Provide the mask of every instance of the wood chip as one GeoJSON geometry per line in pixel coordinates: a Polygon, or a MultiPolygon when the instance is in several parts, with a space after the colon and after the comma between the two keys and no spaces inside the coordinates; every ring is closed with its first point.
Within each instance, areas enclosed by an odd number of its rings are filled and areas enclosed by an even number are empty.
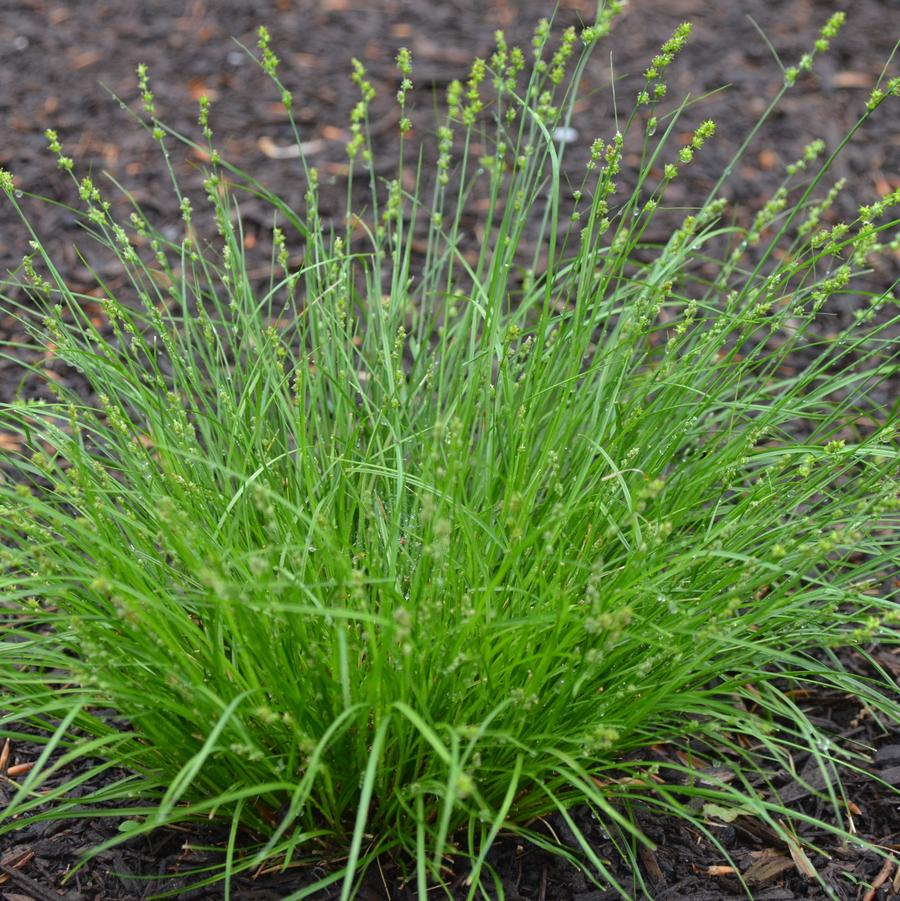
{"type": "Polygon", "coordinates": [[[639,855],[649,880],[652,884],[657,885],[665,882],[665,878],[654,853],[650,848],[642,845],[639,849],[639,855]]]}
{"type": "Polygon", "coordinates": [[[793,869],[795,865],[791,857],[778,855],[761,859],[752,864],[743,875],[748,886],[756,888],[762,888],[772,884],[789,870],[793,869]]]}
{"type": "MultiPolygon", "coordinates": [[[[0,857],[0,867],[7,868],[11,870],[22,870],[34,857],[34,851],[24,846],[18,846],[12,848],[5,852],[0,857]]],[[[0,872],[0,886],[9,881],[9,876],[5,873],[0,872]]],[[[5,898],[11,897],[7,892],[5,898]]]]}
{"type": "Polygon", "coordinates": [[[79,51],[67,51],[66,55],[75,70],[86,68],[97,62],[102,58],[100,52],[94,49],[79,51]]]}
{"type": "Polygon", "coordinates": [[[881,176],[877,176],[874,180],[875,191],[881,196],[885,196],[893,190],[891,182],[881,176]]]}
{"type": "Polygon", "coordinates": [[[257,144],[260,150],[268,157],[274,159],[283,159],[298,158],[302,155],[318,153],[325,146],[321,140],[313,140],[299,144],[294,143],[282,146],[276,144],[269,136],[263,136],[258,139],[257,144]]]}
{"type": "Polygon", "coordinates": [[[0,864],[16,869],[20,869],[26,865],[34,856],[34,852],[26,846],[16,846],[4,852],[0,858],[0,864]]]}
{"type": "Polygon", "coordinates": [[[219,98],[219,93],[216,89],[208,87],[202,79],[198,78],[192,78],[188,85],[191,98],[196,101],[205,96],[210,102],[214,101],[219,98]]]}
{"type": "Polygon", "coordinates": [[[707,868],[707,875],[711,877],[719,877],[732,875],[737,872],[735,868],[731,866],[721,865],[712,865],[707,868]]]}
{"type": "Polygon", "coordinates": [[[880,747],[876,752],[873,759],[875,763],[882,764],[900,764],[900,744],[892,744],[880,747]]]}
{"type": "Polygon", "coordinates": [[[776,166],[778,161],[777,155],[770,149],[763,149],[758,156],[758,160],[760,167],[764,170],[770,170],[776,166]]]}
{"type": "Polygon", "coordinates": [[[322,137],[327,140],[332,141],[346,142],[350,140],[351,136],[350,132],[345,129],[331,125],[324,125],[321,130],[322,137]]]}
{"type": "Polygon", "coordinates": [[[326,173],[338,177],[344,177],[348,175],[350,170],[349,164],[335,161],[325,161],[319,168],[326,173]]]}
{"type": "Polygon", "coordinates": [[[11,451],[18,451],[22,449],[22,445],[18,438],[18,436],[12,433],[0,432],[0,450],[11,451]]]}
{"type": "Polygon", "coordinates": [[[767,844],[768,848],[786,848],[786,844],[784,840],[783,836],[761,821],[752,817],[742,816],[735,820],[734,825],[746,833],[767,844]]]}
{"type": "MultiPolygon", "coordinates": [[[[36,881],[19,872],[18,869],[8,867],[0,863],[0,872],[9,878],[11,882],[28,891],[28,895],[29,901],[59,901],[60,897],[58,894],[47,891],[36,881]]],[[[10,893],[4,893],[8,897],[10,893]]]]}
{"type": "Polygon", "coordinates": [[[853,71],[846,71],[835,74],[833,81],[835,86],[842,88],[853,88],[868,89],[872,87],[873,83],[873,78],[871,74],[865,72],[853,71]]]}

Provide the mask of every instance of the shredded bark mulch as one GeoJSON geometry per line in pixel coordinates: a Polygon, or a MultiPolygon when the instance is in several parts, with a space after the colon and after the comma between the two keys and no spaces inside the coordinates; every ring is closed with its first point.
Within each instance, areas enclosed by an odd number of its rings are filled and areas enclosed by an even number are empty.
{"type": "MultiPolygon", "coordinates": [[[[553,11],[544,0],[298,0],[229,0],[124,4],[85,0],[78,3],[0,0],[0,166],[13,171],[19,189],[74,204],[74,188],[46,150],[43,129],[56,128],[80,175],[109,171],[127,187],[156,222],[179,223],[180,213],[157,147],[109,94],[138,110],[135,64],[149,65],[160,117],[178,131],[195,135],[196,101],[204,93],[213,100],[212,122],[222,155],[300,207],[304,188],[281,103],[262,73],[232,39],[253,47],[258,24],[268,25],[287,86],[294,90],[310,161],[323,174],[322,217],[337,218],[343,209],[347,124],[357,94],[348,77],[350,56],[362,58],[380,95],[372,107],[376,170],[393,171],[397,119],[395,54],[404,45],[413,49],[417,134],[433,132],[433,108],[451,79],[464,77],[473,55],[489,54],[494,29],[503,28],[510,41],[527,47],[536,19],[553,11]]],[[[637,818],[656,849],[639,852],[642,887],[620,861],[612,840],[587,811],[576,812],[576,822],[623,887],[657,901],[720,901],[747,897],[736,877],[739,872],[755,899],[833,898],[878,901],[900,895],[900,803],[890,787],[900,785],[900,726],[879,720],[853,697],[821,691],[797,699],[818,726],[864,753],[865,765],[844,777],[843,813],[859,835],[894,855],[888,860],[811,828],[789,847],[755,818],[708,822],[723,851],[685,822],[642,809],[637,818]]],[[[590,65],[572,124],[581,137],[568,153],[577,167],[594,137],[610,137],[615,125],[609,85],[614,71],[621,110],[627,111],[649,59],[681,20],[692,20],[696,29],[670,80],[670,94],[699,96],[729,83],[687,115],[685,130],[710,116],[720,131],[674,188],[673,202],[700,202],[781,83],[780,72],[752,17],[788,66],[809,49],[834,4],[809,0],[634,0],[590,65]]],[[[107,851],[67,877],[88,850],[117,833],[115,817],[36,823],[0,840],[0,901],[132,901],[166,891],[179,899],[222,898],[223,889],[192,889],[185,872],[217,860],[227,834],[219,827],[164,829],[107,851]]],[[[892,0],[855,0],[847,25],[832,49],[790,93],[723,191],[737,220],[746,224],[779,184],[783,170],[817,136],[833,149],[861,112],[866,98],[900,34],[900,19],[892,0]]],[[[511,901],[615,901],[618,892],[599,889],[564,861],[511,838],[500,838],[489,859],[511,901]]],[[[833,175],[849,179],[830,221],[855,217],[855,209],[900,185],[900,132],[890,110],[842,156],[833,175]]],[[[22,200],[58,267],[76,290],[93,291],[96,281],[75,251],[76,242],[113,291],[125,286],[115,262],[92,255],[72,213],[62,206],[22,200]]],[[[233,882],[232,899],[282,899],[328,873],[329,860],[316,865],[242,875],[233,882]]],[[[772,781],[783,802],[814,816],[833,817],[816,788],[823,787],[812,755],[798,754],[793,764],[802,781],[780,772],[772,781]]],[[[0,272],[14,269],[28,249],[24,232],[7,204],[0,204],[0,272]]],[[[411,899],[416,895],[389,862],[367,873],[361,899],[411,899]]],[[[22,742],[0,749],[0,806],[38,749],[22,742]]],[[[173,163],[187,195],[201,199],[202,161],[179,148],[173,163]]],[[[13,398],[22,383],[21,363],[35,358],[23,351],[17,359],[0,359],[0,400],[13,398]]],[[[265,243],[272,223],[264,208],[249,199],[241,202],[245,231],[265,243]]],[[[560,0],[558,26],[591,20],[594,0],[560,0]]],[[[887,260],[876,263],[867,285],[883,291],[896,276],[887,260]]],[[[884,671],[900,678],[897,651],[869,648],[884,671]]],[[[540,829],[566,843],[572,839],[562,818],[550,816],[540,829]]],[[[835,332],[861,301],[844,297],[832,310],[835,332]]],[[[454,897],[466,898],[468,868],[462,860],[454,868],[454,897]]],[[[24,340],[17,321],[0,319],[0,341],[24,340]]],[[[847,651],[842,660],[853,671],[866,672],[863,655],[847,651]]],[[[338,898],[339,890],[329,888],[315,897],[338,898]]]]}

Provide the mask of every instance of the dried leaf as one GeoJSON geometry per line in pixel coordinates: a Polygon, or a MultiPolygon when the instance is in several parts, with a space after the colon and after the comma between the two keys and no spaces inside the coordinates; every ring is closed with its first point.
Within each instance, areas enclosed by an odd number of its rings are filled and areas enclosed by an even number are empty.
{"type": "Polygon", "coordinates": [[[748,812],[739,808],[726,807],[713,803],[708,803],[703,805],[702,810],[703,815],[708,818],[713,817],[726,823],[733,823],[738,817],[748,812]]]}
{"type": "Polygon", "coordinates": [[[788,847],[790,854],[799,873],[809,879],[815,879],[817,874],[808,857],[798,843],[790,837],[788,837],[788,847]]]}

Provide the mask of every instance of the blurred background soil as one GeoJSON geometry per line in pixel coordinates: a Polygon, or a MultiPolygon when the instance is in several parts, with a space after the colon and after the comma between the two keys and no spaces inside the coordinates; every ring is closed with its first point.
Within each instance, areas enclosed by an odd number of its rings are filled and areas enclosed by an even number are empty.
{"type": "MultiPolygon", "coordinates": [[[[158,147],[129,114],[140,110],[135,65],[148,64],[159,117],[174,129],[198,139],[197,99],[210,96],[215,143],[224,157],[300,207],[305,190],[298,161],[290,156],[291,132],[277,92],[240,45],[255,47],[257,26],[268,25],[285,85],[293,91],[309,159],[322,175],[321,217],[337,223],[343,214],[349,115],[358,95],[349,78],[351,56],[362,59],[379,94],[372,111],[376,171],[391,175],[396,162],[396,49],[407,45],[414,55],[414,136],[430,143],[448,82],[465,77],[473,56],[490,54],[496,28],[527,49],[536,20],[553,12],[551,0],[159,0],[133,4],[107,0],[0,0],[0,166],[10,170],[36,232],[73,289],[100,297],[95,280],[79,257],[76,245],[114,292],[126,285],[116,263],[96,253],[65,205],[77,205],[77,192],[46,149],[45,128],[56,128],[79,177],[89,174],[112,197],[106,171],[123,185],[157,225],[181,232],[180,212],[158,147]],[[59,204],[34,203],[27,194],[44,195],[59,204]]],[[[680,143],[702,119],[714,118],[719,131],[666,195],[679,214],[702,201],[783,80],[773,51],[789,66],[811,48],[820,27],[840,5],[831,0],[633,0],[589,65],[571,124],[579,136],[566,155],[579,168],[594,137],[610,138],[615,130],[612,77],[621,114],[627,114],[650,58],[682,19],[694,22],[694,33],[668,78],[670,100],[708,95],[684,113],[680,143]]],[[[900,37],[900,6],[893,0],[857,0],[847,5],[848,22],[831,49],[788,95],[722,190],[736,221],[746,225],[780,184],[784,166],[800,156],[806,143],[821,136],[832,151],[864,110],[865,101],[900,37]]],[[[216,843],[215,835],[166,832],[107,853],[61,888],[61,878],[83,850],[112,834],[114,820],[84,821],[30,826],[0,846],[0,899],[138,899],[165,888],[157,875],[205,861],[197,845],[216,843]]],[[[754,899],[883,898],[900,880],[893,869],[873,895],[865,892],[883,867],[880,859],[844,847],[812,860],[831,886],[832,895],[801,874],[786,849],[757,825],[737,822],[721,829],[721,841],[755,875],[754,899]]],[[[641,822],[660,848],[640,857],[655,900],[744,898],[732,874],[708,869],[725,863],[721,852],[683,824],[647,814],[641,822]]],[[[842,155],[826,185],[845,177],[848,186],[825,224],[855,217],[856,208],[900,186],[900,127],[895,104],[888,103],[842,155]]],[[[618,895],[597,890],[560,861],[503,841],[492,858],[511,901],[606,901],[618,895]]],[[[900,784],[900,735],[866,717],[850,697],[824,695],[805,700],[818,724],[875,748],[871,769],[884,781],[900,784]]],[[[897,849],[896,801],[863,773],[848,784],[859,833],[897,849]]],[[[240,880],[232,898],[280,899],[314,878],[308,870],[240,880]]],[[[27,233],[8,203],[0,202],[0,281],[29,251],[27,233]]],[[[169,141],[175,172],[196,210],[203,208],[203,157],[169,141]]],[[[273,221],[263,205],[248,196],[240,200],[245,232],[265,250],[273,221]]],[[[19,358],[0,357],[0,399],[9,400],[22,382],[22,361],[35,358],[19,352],[19,358]]],[[[590,0],[559,0],[556,28],[591,21],[596,5],[590,0]]],[[[389,871],[367,881],[362,898],[412,898],[389,871]]],[[[863,284],[867,290],[885,291],[897,277],[896,259],[880,258],[863,284]]],[[[579,820],[602,857],[615,858],[608,837],[586,815],[579,820]]],[[[849,294],[830,308],[835,331],[865,300],[849,294]]],[[[0,342],[24,340],[16,319],[0,316],[0,342]]],[[[790,797],[815,815],[818,801],[794,785],[790,797]]],[[[873,650],[881,666],[900,675],[897,654],[873,650]]],[[[221,898],[221,889],[178,893],[178,898],[221,898]]],[[[861,671],[865,662],[850,653],[844,663],[861,671]]],[[[29,747],[14,748],[14,760],[28,760],[29,747]]],[[[477,216],[472,216],[470,239],[480,241],[477,216]]],[[[810,763],[798,754],[798,771],[810,763]]]]}
{"type": "MultiPolygon", "coordinates": [[[[489,55],[495,29],[505,29],[509,40],[527,48],[535,22],[554,8],[548,0],[220,0],[128,4],[96,1],[0,0],[0,166],[13,171],[19,189],[77,206],[74,187],[46,149],[45,128],[56,128],[79,177],[89,173],[111,195],[113,191],[99,173],[108,171],[128,189],[156,223],[178,227],[181,215],[157,146],[128,114],[140,109],[134,66],[148,64],[159,117],[175,130],[198,139],[197,100],[204,93],[213,101],[212,123],[221,155],[301,207],[304,189],[298,160],[289,157],[292,134],[275,89],[241,47],[255,47],[258,24],[267,24],[282,64],[279,74],[293,93],[309,160],[322,174],[322,218],[343,215],[349,113],[359,94],[349,80],[350,58],[362,59],[379,94],[372,111],[376,171],[393,174],[396,158],[396,49],[410,46],[414,61],[415,136],[431,145],[435,116],[451,78],[464,78],[473,55],[489,55]]],[[[669,78],[669,98],[698,97],[728,85],[684,114],[681,139],[708,116],[717,121],[720,131],[669,191],[668,204],[690,206],[703,198],[780,85],[781,73],[754,20],[787,66],[810,49],[818,29],[837,7],[833,0],[633,0],[591,62],[572,124],[580,137],[566,152],[573,165],[582,162],[594,137],[610,138],[615,129],[610,73],[615,73],[618,114],[626,116],[649,59],[682,19],[694,22],[694,32],[669,78]]],[[[813,137],[823,137],[831,151],[853,124],[900,34],[900,6],[887,0],[853,0],[847,24],[830,52],[817,59],[813,75],[802,78],[757,139],[723,191],[738,221],[746,221],[776,189],[787,165],[813,137]]],[[[855,216],[855,208],[900,185],[900,131],[892,104],[888,104],[839,159],[831,179],[848,178],[848,186],[831,219],[855,216]]],[[[90,289],[93,280],[77,259],[74,244],[80,236],[73,214],[58,206],[26,204],[36,229],[60,269],[77,287],[90,289]]],[[[0,274],[16,266],[27,249],[25,232],[7,204],[0,204],[0,274]]],[[[202,159],[169,141],[179,181],[196,208],[204,208],[202,159]]],[[[594,0],[560,0],[557,28],[592,20],[594,0]]],[[[271,216],[246,198],[241,209],[250,233],[271,228],[271,216]]],[[[103,276],[118,277],[115,264],[109,261],[103,276]]],[[[885,260],[880,279],[891,278],[885,260]]]]}

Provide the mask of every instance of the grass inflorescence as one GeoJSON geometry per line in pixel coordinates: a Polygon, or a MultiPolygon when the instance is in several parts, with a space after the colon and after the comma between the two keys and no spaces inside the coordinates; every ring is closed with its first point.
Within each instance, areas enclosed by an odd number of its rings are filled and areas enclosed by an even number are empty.
{"type": "MultiPolygon", "coordinates": [[[[145,125],[164,150],[180,138],[209,159],[205,186],[217,233],[203,237],[187,195],[177,238],[136,209],[124,224],[50,131],[50,148],[79,191],[85,229],[119,258],[129,286],[118,296],[102,287],[102,318],[89,314],[32,231],[32,252],[12,280],[28,301],[4,301],[33,337],[85,380],[81,393],[46,378],[45,399],[21,398],[1,407],[0,422],[22,450],[4,452],[0,557],[6,628],[0,649],[1,735],[46,747],[0,816],[0,835],[34,819],[116,813],[124,818],[120,838],[214,815],[231,823],[216,880],[252,867],[334,857],[334,871],[292,898],[340,881],[349,899],[366,865],[391,853],[421,895],[445,881],[445,860],[466,860],[471,897],[488,896],[490,847],[502,829],[556,850],[626,897],[644,892],[640,878],[621,886],[579,831],[570,809],[587,804],[630,861],[644,840],[633,812],[641,806],[678,813],[708,833],[708,810],[750,813],[795,843],[809,817],[781,804],[765,783],[800,747],[812,750],[825,778],[829,830],[846,833],[838,773],[856,758],[821,734],[792,699],[797,686],[827,684],[857,695],[886,718],[899,715],[888,685],[843,672],[833,649],[896,640],[897,611],[889,587],[897,508],[896,409],[877,404],[878,389],[897,369],[891,290],[867,297],[849,326],[827,337],[816,325],[834,296],[848,298],[871,253],[896,251],[896,194],[874,199],[850,222],[821,225],[835,192],[819,191],[839,150],[814,142],[751,224],[732,223],[717,188],[658,243],[644,238],[672,183],[716,135],[713,121],[695,121],[689,142],[674,146],[692,107],[666,104],[666,73],[691,32],[681,25],[653,60],[621,132],[596,141],[573,191],[556,130],[567,127],[589,51],[608,31],[615,3],[590,27],[555,40],[542,22],[527,53],[498,36],[495,54],[449,88],[431,173],[410,165],[415,64],[406,50],[398,56],[401,155],[395,180],[374,175],[367,111],[375,93],[360,63],[352,71],[360,99],[352,115],[348,165],[372,184],[367,204],[328,228],[318,218],[317,174],[301,155],[306,207],[297,211],[219,156],[204,99],[198,141],[173,135],[157,117],[147,69],[138,70],[145,125]],[[257,278],[240,224],[239,197],[246,190],[270,204],[274,225],[267,278],[257,278]],[[552,811],[564,817],[579,846],[556,846],[536,824],[552,811]],[[626,144],[637,137],[642,159],[628,195],[616,187],[626,144]],[[480,247],[464,226],[463,210],[479,191],[488,198],[480,247]],[[730,777],[692,778],[702,761],[728,761],[730,777]],[[94,792],[75,791],[109,768],[120,774],[94,792]],[[661,764],[651,745],[688,751],[661,764]],[[94,761],[66,780],[67,763],[94,761]]],[[[292,110],[267,31],[260,29],[260,64],[292,110]]],[[[863,110],[856,131],[898,92],[898,82],[883,80],[863,110]]],[[[785,73],[784,93],[813,63],[813,53],[785,73]]],[[[814,52],[827,51],[840,17],[825,26],[814,52]]],[[[3,172],[0,186],[18,208],[13,176],[3,172]]]]}

